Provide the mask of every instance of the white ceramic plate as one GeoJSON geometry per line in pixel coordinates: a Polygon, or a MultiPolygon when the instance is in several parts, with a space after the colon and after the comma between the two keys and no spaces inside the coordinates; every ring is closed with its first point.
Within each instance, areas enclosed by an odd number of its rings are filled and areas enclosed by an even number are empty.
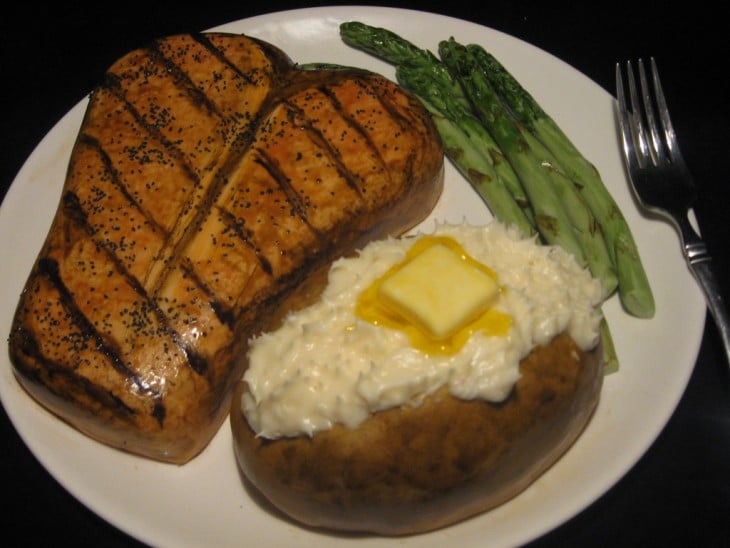
{"type": "MultiPolygon", "coordinates": [[[[657,315],[650,321],[634,319],[623,313],[615,297],[604,306],[622,365],[619,373],[607,377],[602,399],[590,426],[568,453],[527,491],[494,511],[441,531],[398,541],[401,546],[486,545],[517,545],[536,538],[577,514],[619,480],[648,448],[673,413],[696,360],[704,323],[704,302],[680,256],[675,233],[668,225],[642,218],[632,200],[619,154],[612,97],[590,80],[556,58],[522,41],[476,24],[427,13],[380,8],[340,7],[299,10],[260,16],[224,25],[215,30],[242,32],[269,41],[287,51],[296,62],[326,61],[370,68],[393,78],[393,68],[341,43],[337,26],[345,20],[359,20],[392,29],[420,46],[436,51],[438,41],[452,35],[462,42],[479,42],[501,59],[598,167],[633,229],[657,298],[657,315]]],[[[46,413],[20,389],[12,374],[7,351],[7,337],[19,293],[49,227],[60,194],[70,151],[87,104],[83,100],[52,129],[26,162],[9,191],[0,210],[0,345],[0,396],[11,420],[35,456],[66,489],[101,517],[140,540],[158,546],[340,546],[350,544],[379,547],[390,541],[381,538],[332,536],[298,527],[270,510],[243,487],[235,462],[229,426],[225,424],[208,448],[195,460],[180,468],[130,456],[95,443],[46,413]]],[[[434,220],[487,222],[491,217],[465,181],[447,165],[445,195],[426,224],[429,229],[434,220]]]]}

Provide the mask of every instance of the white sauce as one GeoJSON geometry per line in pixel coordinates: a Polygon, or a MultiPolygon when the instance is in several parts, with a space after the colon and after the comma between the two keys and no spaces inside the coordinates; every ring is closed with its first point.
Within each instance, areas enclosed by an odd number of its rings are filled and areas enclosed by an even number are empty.
{"type": "Polygon", "coordinates": [[[542,246],[495,221],[484,227],[464,225],[438,225],[434,234],[452,236],[472,257],[495,271],[504,290],[496,307],[513,318],[508,337],[489,337],[476,333],[457,354],[429,356],[411,346],[405,333],[377,327],[353,315],[357,297],[393,265],[403,261],[414,239],[390,239],[370,243],[355,257],[336,261],[331,268],[328,285],[318,303],[289,315],[280,329],[251,340],[250,365],[243,379],[248,385],[240,406],[256,434],[268,438],[309,435],[338,423],[354,428],[376,411],[403,405],[418,405],[427,396],[445,385],[455,397],[467,399],[481,398],[495,402],[506,399],[519,377],[519,363],[537,345],[548,344],[554,336],[567,331],[584,351],[597,345],[601,316],[599,308],[603,297],[601,286],[561,248],[542,246]]]}

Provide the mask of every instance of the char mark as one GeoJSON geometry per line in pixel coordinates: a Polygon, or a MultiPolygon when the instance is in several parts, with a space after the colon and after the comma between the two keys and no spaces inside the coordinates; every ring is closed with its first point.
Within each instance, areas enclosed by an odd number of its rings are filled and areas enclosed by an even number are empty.
{"type": "MultiPolygon", "coordinates": [[[[234,321],[234,315],[230,308],[225,306],[217,297],[214,291],[199,277],[189,259],[187,259],[181,262],[181,268],[183,271],[185,278],[192,280],[203,292],[208,297],[209,303],[217,318],[221,323],[232,328],[234,321]]],[[[259,260],[263,259],[261,256],[259,260]]]]}
{"type": "Polygon", "coordinates": [[[224,118],[215,105],[206,94],[197,87],[187,72],[174,62],[163,54],[159,47],[159,42],[153,42],[148,47],[151,57],[165,69],[170,74],[175,78],[176,88],[184,90],[193,102],[193,103],[204,108],[210,116],[215,116],[219,118],[224,118]]]}
{"type": "Polygon", "coordinates": [[[243,71],[226,57],[224,53],[210,41],[208,37],[200,33],[190,35],[194,39],[220,61],[228,66],[228,67],[249,84],[253,85],[256,83],[251,74],[243,71]]]}
{"type": "MultiPolygon", "coordinates": [[[[414,120],[405,115],[402,108],[394,104],[388,95],[384,94],[377,94],[379,101],[392,119],[398,122],[399,125],[405,130],[410,126],[414,125],[414,120]]],[[[406,185],[410,186],[415,180],[413,176],[416,168],[415,162],[416,162],[415,152],[412,149],[407,158],[407,166],[406,171],[407,175],[404,179],[406,185]]]]}
{"type": "Polygon", "coordinates": [[[152,415],[157,421],[161,428],[164,424],[164,420],[166,416],[166,407],[160,402],[156,402],[153,408],[152,415]]]}
{"type": "MultiPolygon", "coordinates": [[[[155,301],[150,296],[137,278],[131,275],[114,253],[94,238],[95,232],[87,221],[87,217],[76,195],[70,191],[65,193],[63,200],[64,212],[68,218],[83,228],[99,248],[103,249],[110,261],[114,264],[116,272],[123,276],[126,281],[143,300],[155,316],[161,326],[160,335],[170,337],[176,345],[184,354],[190,367],[197,373],[202,375],[207,371],[208,367],[207,361],[185,342],[177,331],[171,327],[167,316],[155,301]]],[[[58,266],[54,260],[55,268],[55,277],[50,278],[58,287],[59,291],[63,290],[71,302],[64,301],[68,307],[73,303],[73,308],[85,321],[84,327],[94,328],[85,318],[73,301],[73,298],[65,288],[58,272],[58,266]]],[[[112,355],[116,358],[115,366],[124,374],[134,376],[115,351],[112,355]]],[[[143,388],[141,380],[137,377],[137,384],[143,388]]],[[[101,341],[101,335],[94,329],[101,341]]]]}
{"type": "Polygon", "coordinates": [[[117,99],[132,116],[137,124],[153,139],[162,146],[171,157],[178,162],[190,180],[194,183],[196,187],[200,187],[200,179],[192,167],[183,153],[175,143],[167,139],[155,125],[148,123],[133,104],[127,100],[122,92],[119,77],[112,73],[106,73],[102,86],[115,95],[117,99]]]}
{"type": "Polygon", "coordinates": [[[367,89],[369,93],[376,97],[391,118],[397,122],[403,129],[406,129],[414,123],[413,119],[405,115],[401,107],[394,104],[387,93],[378,93],[378,87],[358,79],[358,84],[367,89]]]}
{"type": "Polygon", "coordinates": [[[62,379],[62,383],[43,383],[38,370],[28,366],[20,359],[14,365],[21,370],[25,376],[46,387],[57,395],[63,397],[69,393],[60,386],[71,388],[75,387],[92,400],[98,403],[100,407],[112,409],[117,417],[126,420],[130,420],[137,414],[136,410],[128,406],[118,397],[110,391],[102,389],[97,385],[85,378],[75,374],[73,370],[47,358],[40,350],[37,340],[30,331],[20,327],[12,332],[16,348],[36,363],[43,364],[43,370],[47,372],[49,376],[58,379],[62,379]]]}
{"type": "MultiPolygon", "coordinates": [[[[323,134],[307,120],[305,129],[314,143],[320,148],[326,151],[328,157],[336,166],[338,172],[345,181],[347,185],[355,191],[361,198],[363,190],[358,183],[357,179],[342,160],[341,156],[323,134]]],[[[346,123],[361,135],[368,147],[382,162],[382,158],[379,153],[376,147],[361,125],[345,113],[340,103],[330,90],[323,86],[320,89],[326,97],[330,100],[340,116],[344,119],[346,123]]],[[[291,123],[296,123],[295,116],[299,119],[305,118],[303,110],[287,101],[289,109],[289,119],[291,123]]]]}
{"type": "MultiPolygon", "coordinates": [[[[208,210],[214,203],[218,195],[227,182],[223,173],[228,166],[223,166],[214,173],[211,184],[204,190],[203,197],[198,200],[196,192],[191,193],[189,199],[181,210],[186,211],[193,210],[192,218],[183,219],[184,215],[179,216],[171,232],[167,234],[164,250],[160,252],[160,256],[176,257],[181,255],[181,251],[193,236],[205,217],[208,210]],[[182,222],[186,222],[186,226],[180,226],[182,222]],[[174,234],[180,235],[173,239],[174,234]]],[[[184,171],[197,189],[202,188],[201,180],[189,163],[185,155],[174,142],[168,141],[156,126],[146,122],[144,118],[133,104],[127,100],[121,90],[118,77],[111,73],[107,73],[104,86],[111,91],[130,113],[136,122],[149,136],[160,144],[183,167],[184,171]]],[[[156,294],[164,284],[165,280],[174,267],[175,261],[166,259],[163,273],[158,278],[155,286],[151,290],[151,294],[156,294]]]]}
{"type": "MultiPolygon", "coordinates": [[[[373,141],[370,135],[364,127],[351,115],[346,112],[340,101],[330,87],[326,86],[320,86],[319,90],[328,98],[334,108],[347,123],[354,130],[359,134],[371,152],[379,161],[385,169],[386,163],[379,148],[373,141]]],[[[340,161],[341,168],[343,172],[348,174],[347,180],[349,185],[354,185],[358,192],[362,194],[362,190],[342,162],[340,161]]],[[[405,120],[400,113],[394,113],[392,105],[384,106],[391,116],[395,117],[401,124],[405,120]]],[[[383,104],[383,98],[378,96],[379,101],[383,104]]]]}
{"type": "Polygon", "coordinates": [[[39,261],[38,268],[39,273],[47,277],[59,293],[61,303],[70,316],[74,325],[78,327],[85,340],[93,342],[93,347],[102,352],[110,361],[115,370],[129,379],[139,388],[141,392],[155,397],[159,397],[157,390],[146,385],[138,375],[130,369],[121,357],[119,350],[114,342],[104,337],[86,317],[80,309],[74,297],[64,283],[60,275],[58,264],[54,259],[44,258],[39,261]]]}
{"type": "Polygon", "coordinates": [[[261,250],[252,240],[251,235],[251,231],[247,229],[243,226],[243,219],[238,218],[223,208],[217,207],[217,210],[227,228],[241,240],[247,247],[253,251],[259,263],[259,265],[266,274],[273,275],[273,269],[271,264],[266,257],[262,254],[261,250]]]}
{"type": "Polygon", "coordinates": [[[293,187],[290,180],[283,171],[276,161],[269,156],[264,150],[257,148],[255,161],[264,168],[275,181],[284,194],[291,209],[291,215],[298,215],[311,231],[322,241],[326,240],[325,235],[311,224],[308,217],[305,205],[297,192],[293,187]]]}
{"type": "Polygon", "coordinates": [[[142,208],[140,204],[132,195],[127,187],[120,179],[117,171],[114,167],[111,159],[99,141],[95,138],[87,134],[81,134],[78,141],[94,149],[100,157],[107,172],[110,175],[112,183],[120,192],[124,197],[132,208],[136,209],[149,225],[153,227],[153,229],[169,238],[169,233],[152,217],[142,208]]]}

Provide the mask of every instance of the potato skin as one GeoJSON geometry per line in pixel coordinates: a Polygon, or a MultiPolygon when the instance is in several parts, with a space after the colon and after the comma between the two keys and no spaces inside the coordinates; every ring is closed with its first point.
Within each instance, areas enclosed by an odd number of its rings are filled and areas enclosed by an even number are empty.
{"type": "Polygon", "coordinates": [[[524,490],[566,451],[585,428],[598,402],[604,378],[600,349],[583,353],[567,335],[559,335],[548,346],[535,349],[521,364],[522,375],[509,399],[500,404],[456,399],[443,389],[427,399],[419,408],[403,407],[379,412],[354,429],[338,426],[313,436],[269,440],[255,437],[240,409],[240,399],[246,385],[240,381],[234,394],[231,421],[236,458],[246,479],[279,509],[293,519],[309,526],[343,531],[398,535],[420,533],[446,526],[496,507],[524,490]]]}

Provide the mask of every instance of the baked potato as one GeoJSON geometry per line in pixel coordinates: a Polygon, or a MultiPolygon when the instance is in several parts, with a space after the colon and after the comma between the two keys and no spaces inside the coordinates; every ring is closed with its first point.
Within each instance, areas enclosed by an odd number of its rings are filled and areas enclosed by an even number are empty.
{"type": "Polygon", "coordinates": [[[603,379],[600,345],[589,351],[582,351],[569,335],[560,334],[547,345],[535,348],[520,364],[521,377],[507,399],[500,403],[458,399],[442,388],[417,406],[402,406],[375,413],[354,429],[339,425],[315,434],[269,440],[255,434],[242,412],[240,402],[247,385],[239,381],[230,415],[236,458],[247,481],[287,516],[309,526],[342,531],[397,535],[420,533],[450,525],[498,506],[524,490],[567,450],[585,428],[599,400],[603,379]]]}

